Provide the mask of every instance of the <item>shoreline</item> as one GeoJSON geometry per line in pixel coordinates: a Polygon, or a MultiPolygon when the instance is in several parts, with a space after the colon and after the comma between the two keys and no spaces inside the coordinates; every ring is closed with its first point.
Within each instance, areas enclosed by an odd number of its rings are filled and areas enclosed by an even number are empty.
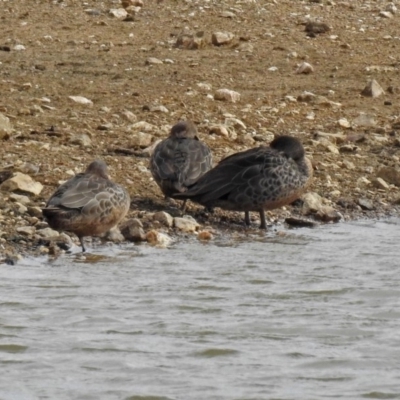
{"type": "MultiPolygon", "coordinates": [[[[27,197],[18,197],[15,189],[0,189],[0,257],[34,253],[32,238],[45,227],[40,209],[61,182],[84,170],[91,161],[100,157],[108,164],[111,179],[129,190],[133,203],[127,219],[136,218],[144,225],[140,233],[140,222],[130,229],[143,236],[163,226],[161,222],[150,225],[145,214],[163,208],[175,216],[175,210],[164,206],[161,193],[148,170],[150,148],[167,136],[169,129],[179,120],[188,119],[195,123],[201,140],[211,148],[215,163],[230,154],[271,142],[274,136],[286,134],[300,138],[314,166],[314,178],[311,188],[319,207],[298,213],[303,217],[309,214],[323,222],[336,221],[341,213],[345,221],[366,216],[371,219],[400,214],[400,115],[399,67],[393,51],[398,35],[398,13],[385,12],[387,1],[317,2],[295,2],[288,0],[267,3],[239,1],[142,2],[127,11],[129,19],[119,19],[109,11],[123,5],[111,1],[82,3],[71,0],[60,2],[8,4],[3,21],[4,38],[0,46],[0,86],[3,96],[0,101],[0,182],[18,173],[28,176],[27,197]],[[309,20],[324,22],[315,32],[310,32],[309,20]]],[[[209,220],[213,229],[219,229],[218,216],[235,226],[243,217],[238,213],[217,211],[215,219],[205,219],[201,229],[207,230],[209,220]]],[[[274,220],[283,221],[286,211],[270,212],[274,220]]],[[[190,205],[188,214],[197,217],[197,206],[190,205]]]]}

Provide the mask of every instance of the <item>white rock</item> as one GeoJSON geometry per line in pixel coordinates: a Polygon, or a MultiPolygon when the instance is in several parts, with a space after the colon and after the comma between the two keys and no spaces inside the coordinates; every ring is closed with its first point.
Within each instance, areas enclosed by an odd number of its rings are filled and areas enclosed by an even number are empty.
{"type": "Polygon", "coordinates": [[[323,201],[322,197],[318,194],[314,192],[308,192],[301,197],[303,201],[302,212],[305,216],[311,213],[317,212],[321,209],[323,205],[323,201]]]}
{"type": "Polygon", "coordinates": [[[16,172],[13,177],[3,182],[0,186],[0,190],[12,192],[18,191],[30,193],[35,195],[39,195],[43,189],[43,185],[39,182],[35,182],[29,175],[21,174],[23,173],[16,172]]]}
{"type": "Polygon", "coordinates": [[[73,101],[80,104],[85,105],[93,106],[93,102],[91,100],[86,98],[82,96],[69,96],[68,98],[73,101]]]}
{"type": "Polygon", "coordinates": [[[382,11],[379,13],[379,17],[380,16],[384,18],[389,18],[387,19],[393,18],[393,14],[389,11],[382,11]]]}
{"type": "Polygon", "coordinates": [[[167,247],[171,244],[172,240],[173,239],[166,234],[155,230],[152,230],[146,233],[146,240],[147,240],[149,244],[159,247],[163,248],[167,247]]]}
{"type": "Polygon", "coordinates": [[[175,217],[174,220],[174,227],[184,232],[196,232],[200,226],[192,217],[186,216],[184,217],[175,217]]]}
{"type": "Polygon", "coordinates": [[[233,33],[227,32],[213,32],[212,35],[211,40],[213,45],[218,46],[230,43],[233,39],[235,35],[233,33]]]}
{"type": "Polygon", "coordinates": [[[14,201],[18,202],[26,206],[27,205],[31,202],[30,198],[27,196],[23,195],[19,195],[15,193],[11,193],[13,194],[10,194],[9,198],[14,201]]]}
{"type": "Polygon", "coordinates": [[[168,113],[169,111],[165,106],[161,105],[153,105],[155,106],[150,106],[150,111],[153,112],[157,112],[168,113]]]}
{"type": "Polygon", "coordinates": [[[164,225],[168,227],[172,227],[174,222],[174,218],[169,214],[163,211],[159,211],[161,212],[156,212],[153,216],[153,220],[157,221],[164,225]]]}
{"type": "Polygon", "coordinates": [[[20,44],[16,45],[13,48],[13,50],[18,51],[22,51],[26,50],[25,46],[20,44]]]}
{"type": "Polygon", "coordinates": [[[20,227],[17,227],[16,230],[19,233],[26,236],[30,236],[34,234],[36,230],[35,227],[31,226],[24,226],[20,227]]]}
{"type": "Polygon", "coordinates": [[[368,82],[368,83],[365,87],[361,93],[361,95],[368,97],[376,98],[385,93],[383,89],[376,80],[372,80],[368,82]]]}
{"type": "Polygon", "coordinates": [[[312,65],[306,62],[304,62],[300,64],[296,70],[296,74],[309,74],[315,71],[312,65]]]}
{"type": "Polygon", "coordinates": [[[135,122],[137,121],[137,117],[136,116],[133,112],[126,110],[125,110],[121,112],[121,114],[127,121],[131,122],[135,122]]]}
{"type": "Polygon", "coordinates": [[[234,103],[240,100],[240,93],[236,92],[232,90],[226,89],[220,89],[218,90],[217,90],[214,96],[214,99],[217,100],[224,101],[228,101],[234,103]]]}
{"type": "Polygon", "coordinates": [[[0,113],[0,140],[9,138],[13,130],[12,126],[8,117],[7,118],[4,114],[0,113]]]}
{"type": "Polygon", "coordinates": [[[40,237],[47,238],[56,237],[60,236],[60,234],[59,232],[48,227],[49,228],[45,228],[37,230],[36,232],[40,237]]]}
{"type": "Polygon", "coordinates": [[[374,116],[361,112],[358,117],[357,117],[351,122],[355,125],[359,126],[372,127],[377,125],[377,123],[374,117],[374,116]]]}
{"type": "Polygon", "coordinates": [[[271,67],[270,68],[269,66],[268,71],[273,72],[274,72],[278,71],[278,67],[274,66],[271,67]]]}
{"type": "Polygon", "coordinates": [[[111,9],[109,10],[109,14],[116,18],[121,20],[125,19],[128,15],[128,12],[123,8],[120,8],[116,9],[111,9]]]}
{"type": "Polygon", "coordinates": [[[238,128],[246,129],[246,125],[240,120],[236,118],[226,118],[225,120],[225,124],[227,127],[231,127],[238,128]]]}
{"type": "Polygon", "coordinates": [[[338,120],[338,125],[342,127],[343,128],[350,128],[351,126],[350,122],[345,118],[342,118],[338,120]]]}
{"type": "Polygon", "coordinates": [[[157,128],[153,125],[145,121],[141,121],[129,126],[130,131],[131,130],[140,131],[138,130],[145,132],[150,132],[156,129],[157,128]]]}
{"type": "Polygon", "coordinates": [[[146,147],[150,146],[152,142],[153,136],[147,133],[141,132],[140,132],[133,134],[130,138],[130,145],[134,147],[146,148],[146,147]]]}
{"type": "Polygon", "coordinates": [[[163,61],[157,58],[153,57],[150,57],[146,59],[145,64],[148,65],[154,65],[163,64],[163,61]]]}
{"type": "Polygon", "coordinates": [[[220,136],[228,138],[229,136],[229,132],[225,125],[221,124],[217,124],[210,127],[209,132],[211,134],[215,134],[218,136],[220,136]]]}

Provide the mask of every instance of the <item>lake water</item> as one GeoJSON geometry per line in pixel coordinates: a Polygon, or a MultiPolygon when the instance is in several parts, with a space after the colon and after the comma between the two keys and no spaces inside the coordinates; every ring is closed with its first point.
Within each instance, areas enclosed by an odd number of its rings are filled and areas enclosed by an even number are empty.
{"type": "Polygon", "coordinates": [[[99,247],[90,251],[100,257],[83,262],[76,255],[65,255],[52,263],[45,259],[25,260],[16,266],[0,265],[0,400],[50,399],[165,400],[231,400],[280,399],[284,400],[341,399],[400,399],[400,288],[399,255],[400,220],[368,221],[321,226],[315,229],[286,230],[286,235],[256,235],[239,239],[224,235],[204,245],[195,239],[176,243],[169,249],[158,249],[145,246],[99,247]]]}

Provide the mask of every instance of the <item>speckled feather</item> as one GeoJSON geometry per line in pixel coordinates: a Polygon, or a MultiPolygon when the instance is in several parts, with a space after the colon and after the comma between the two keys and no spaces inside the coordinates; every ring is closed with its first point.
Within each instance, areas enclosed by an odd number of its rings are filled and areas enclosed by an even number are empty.
{"type": "Polygon", "coordinates": [[[173,197],[177,193],[181,193],[186,191],[187,187],[194,184],[200,177],[212,167],[212,157],[211,152],[207,145],[201,142],[196,136],[197,132],[195,126],[189,121],[184,121],[177,124],[172,127],[169,137],[158,144],[155,149],[150,162],[150,169],[155,180],[166,197],[173,197]]]}
{"type": "Polygon", "coordinates": [[[60,186],[47,202],[46,206],[43,210],[43,214],[51,227],[56,230],[74,232],[80,239],[84,236],[96,236],[106,232],[120,222],[129,210],[130,202],[130,197],[126,190],[119,185],[111,181],[107,175],[107,168],[104,162],[100,161],[94,161],[89,166],[85,172],[78,174],[60,186]]]}
{"type": "Polygon", "coordinates": [[[273,209],[292,202],[300,196],[311,181],[312,175],[312,168],[310,163],[304,156],[304,150],[301,144],[297,139],[287,136],[283,136],[274,140],[270,147],[262,146],[234,154],[222,160],[219,164],[204,175],[184,193],[176,197],[182,199],[190,199],[209,208],[218,207],[228,210],[241,211],[259,211],[273,209]]]}

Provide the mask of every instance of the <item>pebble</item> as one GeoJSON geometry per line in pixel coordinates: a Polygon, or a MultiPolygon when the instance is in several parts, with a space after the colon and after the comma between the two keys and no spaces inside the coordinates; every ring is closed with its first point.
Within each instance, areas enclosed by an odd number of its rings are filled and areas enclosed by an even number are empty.
{"type": "Polygon", "coordinates": [[[4,114],[0,113],[0,140],[7,139],[9,139],[13,130],[13,128],[8,117],[7,118],[4,114]]]}
{"type": "Polygon", "coordinates": [[[225,45],[231,42],[235,36],[233,33],[227,32],[214,32],[213,34],[212,32],[211,40],[213,45],[218,46],[225,45]]]}
{"type": "Polygon", "coordinates": [[[146,241],[146,235],[143,229],[143,225],[139,219],[134,218],[126,221],[122,224],[120,228],[122,234],[126,240],[133,242],[139,242],[146,241]]]}
{"type": "Polygon", "coordinates": [[[218,124],[216,125],[212,125],[209,129],[209,134],[216,134],[216,135],[228,138],[230,135],[228,130],[226,126],[222,124],[218,124]]]}
{"type": "Polygon", "coordinates": [[[17,232],[25,236],[31,236],[35,234],[36,230],[36,228],[32,226],[21,226],[16,228],[16,232],[17,232]]]}
{"type": "Polygon", "coordinates": [[[165,248],[169,246],[172,242],[172,238],[166,234],[155,230],[150,230],[146,235],[146,239],[148,243],[154,246],[165,248]]]}
{"type": "Polygon", "coordinates": [[[26,47],[24,45],[18,44],[19,45],[15,45],[13,48],[13,50],[18,51],[22,51],[26,50],[26,47]]]}
{"type": "Polygon", "coordinates": [[[372,182],[373,186],[379,189],[383,189],[385,190],[389,189],[389,185],[388,184],[385,180],[380,177],[373,179],[372,182]]]}
{"type": "Polygon", "coordinates": [[[0,185],[0,189],[4,191],[13,192],[19,191],[28,193],[36,195],[40,194],[44,186],[39,182],[34,181],[29,175],[23,174],[19,172],[15,172],[14,176],[5,181],[0,185]]]}
{"type": "Polygon", "coordinates": [[[82,96],[68,96],[68,98],[76,103],[84,105],[92,106],[93,104],[93,102],[89,99],[86,98],[82,96]]]}
{"type": "Polygon", "coordinates": [[[385,93],[383,89],[376,80],[372,79],[374,80],[369,81],[365,87],[361,92],[361,96],[362,95],[366,97],[370,97],[375,98],[380,96],[385,93]]]}
{"type": "Polygon", "coordinates": [[[181,231],[189,233],[192,232],[196,232],[200,226],[193,218],[189,216],[184,216],[186,217],[175,217],[174,220],[174,227],[181,231]]]}
{"type": "Polygon", "coordinates": [[[307,23],[305,27],[305,31],[309,34],[313,34],[313,35],[325,33],[329,31],[330,29],[330,27],[325,23],[317,22],[313,22],[311,21],[307,23]]]}
{"type": "Polygon", "coordinates": [[[146,65],[156,65],[163,64],[163,61],[157,58],[153,57],[150,57],[146,59],[145,64],[146,65]]]}
{"type": "Polygon", "coordinates": [[[240,99],[240,93],[227,89],[218,89],[214,95],[214,100],[226,101],[234,103],[238,102],[240,99]]]}
{"type": "Polygon", "coordinates": [[[70,138],[69,143],[78,145],[82,147],[89,147],[92,145],[92,141],[90,137],[86,134],[80,134],[78,135],[74,135],[70,138]]]}
{"type": "Polygon", "coordinates": [[[213,239],[213,236],[211,232],[204,230],[202,231],[200,231],[197,236],[198,240],[203,241],[208,241],[213,239]]]}
{"type": "Polygon", "coordinates": [[[309,192],[305,194],[301,197],[301,198],[303,202],[302,211],[303,215],[307,215],[318,212],[321,208],[323,199],[322,198],[318,193],[313,192],[309,192]]]}
{"type": "Polygon", "coordinates": [[[306,62],[304,62],[300,64],[296,70],[296,74],[309,74],[314,72],[314,67],[310,64],[306,62]]]}
{"type": "Polygon", "coordinates": [[[55,238],[60,236],[60,234],[58,231],[54,230],[49,227],[40,229],[39,228],[36,232],[40,237],[45,238],[55,238]]]}
{"type": "Polygon", "coordinates": [[[143,132],[137,132],[139,133],[135,133],[130,136],[130,146],[131,146],[135,148],[144,148],[142,149],[149,147],[152,143],[153,139],[153,135],[143,132]]]}
{"type": "Polygon", "coordinates": [[[373,210],[374,208],[373,203],[368,199],[364,198],[360,198],[358,201],[358,203],[362,209],[367,210],[373,210]]]}
{"type": "Polygon", "coordinates": [[[396,186],[400,187],[400,170],[397,169],[393,167],[382,167],[382,168],[378,170],[377,175],[378,178],[382,178],[387,183],[396,185],[396,186]]]}
{"type": "Polygon", "coordinates": [[[168,213],[163,211],[158,211],[160,212],[156,212],[153,216],[153,220],[159,222],[165,226],[169,227],[169,228],[173,226],[174,222],[174,218],[168,213]]]}
{"type": "Polygon", "coordinates": [[[110,15],[120,20],[121,20],[125,19],[128,15],[128,12],[123,8],[120,8],[116,9],[110,9],[109,12],[110,15]]]}

